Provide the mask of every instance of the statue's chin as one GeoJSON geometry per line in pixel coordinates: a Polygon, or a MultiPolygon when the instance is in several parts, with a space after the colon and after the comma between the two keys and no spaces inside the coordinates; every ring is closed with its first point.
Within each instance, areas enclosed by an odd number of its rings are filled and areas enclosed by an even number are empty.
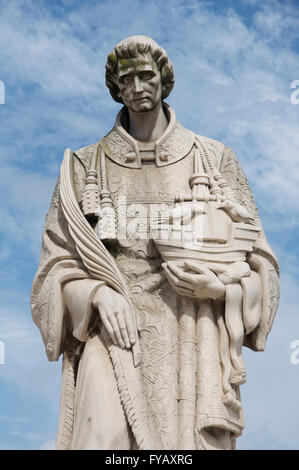
{"type": "Polygon", "coordinates": [[[135,112],[141,112],[139,113],[151,111],[154,107],[152,103],[149,100],[145,99],[144,100],[136,101],[131,105],[126,107],[128,107],[128,108],[135,112]]]}

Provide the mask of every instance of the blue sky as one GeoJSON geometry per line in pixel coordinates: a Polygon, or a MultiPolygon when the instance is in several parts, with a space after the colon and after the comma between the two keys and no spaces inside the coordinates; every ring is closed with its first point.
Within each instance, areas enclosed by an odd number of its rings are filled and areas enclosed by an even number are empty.
{"type": "Polygon", "coordinates": [[[53,447],[56,433],[61,375],[61,362],[48,364],[39,333],[31,319],[29,301],[31,283],[38,264],[42,228],[65,147],[74,149],[94,142],[110,130],[119,107],[111,98],[104,82],[104,68],[107,55],[119,40],[132,34],[144,34],[152,37],[166,49],[175,67],[176,84],[167,102],[174,107],[178,118],[185,126],[196,132],[222,141],[234,149],[247,175],[258,205],[267,236],[279,260],[281,268],[281,305],[264,353],[244,352],[249,382],[242,389],[246,428],[236,447],[240,449],[299,449],[298,427],[299,415],[298,395],[299,383],[299,365],[290,364],[291,342],[299,338],[298,293],[299,272],[298,261],[299,170],[298,165],[299,131],[299,106],[291,103],[291,82],[299,79],[299,1],[213,0],[146,0],[83,1],[0,0],[0,79],[5,83],[6,103],[0,106],[0,156],[1,162],[0,185],[0,280],[0,339],[5,342],[6,361],[0,368],[0,449],[45,449],[53,447]]]}

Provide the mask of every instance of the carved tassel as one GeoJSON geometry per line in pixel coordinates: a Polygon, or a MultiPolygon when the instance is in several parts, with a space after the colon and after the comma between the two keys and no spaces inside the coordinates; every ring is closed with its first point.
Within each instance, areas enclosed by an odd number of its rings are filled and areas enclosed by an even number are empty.
{"type": "Polygon", "coordinates": [[[92,156],[89,169],[87,173],[87,177],[85,187],[82,193],[82,210],[85,216],[90,217],[95,216],[96,210],[98,208],[100,199],[98,185],[97,176],[96,165],[98,150],[98,146],[97,146],[92,156]]]}
{"type": "Polygon", "coordinates": [[[102,149],[100,159],[100,169],[101,183],[102,189],[100,195],[100,204],[97,208],[95,214],[98,218],[96,229],[97,236],[101,239],[116,239],[117,233],[117,229],[116,216],[112,201],[110,192],[107,186],[106,168],[105,161],[105,154],[102,149]]]}

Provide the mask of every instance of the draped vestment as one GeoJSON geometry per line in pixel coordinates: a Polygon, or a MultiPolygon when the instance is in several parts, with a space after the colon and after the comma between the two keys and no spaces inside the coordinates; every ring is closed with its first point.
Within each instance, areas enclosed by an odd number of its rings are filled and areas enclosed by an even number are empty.
{"type": "MultiPolygon", "coordinates": [[[[239,386],[230,383],[229,337],[223,319],[230,297],[228,289],[226,301],[198,301],[178,295],[169,284],[161,268],[162,260],[152,240],[119,240],[106,247],[113,257],[129,290],[137,319],[141,352],[141,363],[134,368],[131,351],[123,350],[114,345],[101,328],[99,316],[90,306],[93,293],[104,281],[94,278],[83,261],[61,206],[60,183],[58,179],[45,224],[40,264],[32,287],[32,310],[34,321],[40,329],[49,361],[55,361],[64,353],[61,409],[57,448],[72,448],[74,422],[79,423],[81,418],[76,415],[75,399],[77,390],[84,385],[78,383],[78,369],[85,345],[96,335],[100,336],[102,346],[108,349],[115,376],[124,414],[139,449],[193,449],[222,448],[220,433],[228,430],[231,448],[244,427],[239,386]],[[73,290],[73,303],[66,308],[63,289],[69,282],[73,290]],[[226,379],[235,397],[234,403],[224,401],[224,383],[226,379]]],[[[190,189],[189,180],[193,166],[194,134],[183,127],[176,119],[173,111],[169,108],[170,121],[167,130],[152,149],[144,147],[125,132],[119,116],[112,131],[99,142],[105,154],[106,176],[112,200],[116,209],[120,197],[125,196],[127,204],[134,208],[134,204],[171,204],[177,192],[187,193],[190,189]]],[[[262,231],[247,259],[252,273],[238,285],[237,304],[233,307],[246,314],[244,345],[256,351],[263,350],[277,309],[279,294],[277,262],[262,231]],[[250,328],[250,315],[260,318],[256,327],[250,328]]],[[[197,136],[204,146],[214,164],[228,183],[236,201],[244,206],[260,225],[259,217],[247,180],[233,151],[219,142],[202,136],[197,136]]],[[[74,194],[80,207],[90,161],[98,142],[73,153],[72,157],[74,194]]],[[[80,380],[85,380],[84,387],[89,387],[88,375],[80,372],[80,380]]],[[[97,163],[97,173],[100,188],[102,167],[97,163]]]]}

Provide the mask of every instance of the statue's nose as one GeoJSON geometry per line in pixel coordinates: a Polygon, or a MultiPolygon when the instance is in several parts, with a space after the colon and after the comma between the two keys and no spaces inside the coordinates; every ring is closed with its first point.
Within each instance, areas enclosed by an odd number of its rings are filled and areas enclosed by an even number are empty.
{"type": "Polygon", "coordinates": [[[134,79],[134,87],[136,92],[142,92],[143,90],[143,86],[142,88],[141,82],[138,76],[135,76],[134,79]]]}

